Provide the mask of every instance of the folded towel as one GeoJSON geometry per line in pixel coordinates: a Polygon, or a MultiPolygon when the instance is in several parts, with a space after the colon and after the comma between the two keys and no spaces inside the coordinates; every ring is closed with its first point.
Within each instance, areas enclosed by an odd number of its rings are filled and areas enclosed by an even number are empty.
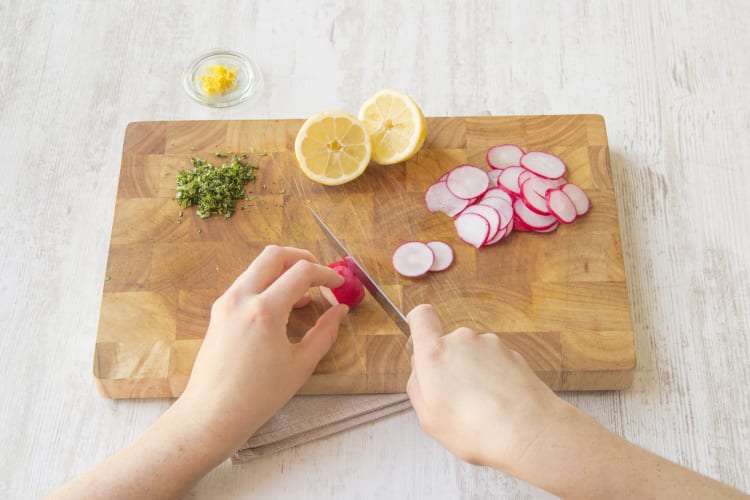
{"type": "Polygon", "coordinates": [[[235,453],[232,458],[233,463],[244,462],[318,439],[410,408],[410,402],[406,394],[377,394],[371,395],[296,396],[288,403],[235,453]]]}

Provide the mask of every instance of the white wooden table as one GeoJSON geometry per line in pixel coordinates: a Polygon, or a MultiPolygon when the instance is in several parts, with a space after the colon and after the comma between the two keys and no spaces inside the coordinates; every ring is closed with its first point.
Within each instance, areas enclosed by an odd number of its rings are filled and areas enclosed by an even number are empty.
{"type": "MultiPolygon", "coordinates": [[[[620,393],[562,395],[623,436],[683,464],[742,489],[750,491],[750,236],[750,98],[750,3],[743,0],[715,2],[646,1],[514,2],[384,2],[339,2],[105,1],[53,2],[0,0],[0,238],[0,498],[37,498],[122,447],[153,422],[169,403],[164,401],[110,401],[98,396],[92,378],[92,358],[124,129],[129,121],[146,120],[304,117],[329,107],[353,110],[377,88],[401,88],[418,100],[427,115],[600,113],[607,121],[639,361],[633,389],[620,393]],[[253,56],[266,76],[266,91],[254,104],[214,111],[190,101],[179,85],[181,73],[192,57],[217,45],[253,56]]],[[[409,412],[242,466],[221,465],[192,492],[194,498],[544,498],[548,495],[498,471],[467,466],[422,433],[413,414],[409,412]]]]}

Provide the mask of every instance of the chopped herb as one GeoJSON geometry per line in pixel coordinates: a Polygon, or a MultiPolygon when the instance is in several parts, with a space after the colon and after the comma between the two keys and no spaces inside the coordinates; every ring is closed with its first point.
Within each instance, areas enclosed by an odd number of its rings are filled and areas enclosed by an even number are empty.
{"type": "Polygon", "coordinates": [[[226,158],[228,155],[226,153],[220,152],[216,152],[215,155],[216,157],[221,158],[226,158]]]}
{"type": "Polygon", "coordinates": [[[259,156],[264,157],[268,155],[269,154],[265,151],[259,154],[261,155],[259,156]]]}
{"type": "Polygon", "coordinates": [[[199,235],[200,234],[202,233],[202,229],[198,229],[197,231],[199,235]]]}
{"type": "Polygon", "coordinates": [[[251,146],[252,147],[248,147],[249,152],[255,152],[255,148],[251,146]]]}
{"type": "Polygon", "coordinates": [[[198,149],[194,146],[192,146],[190,150],[192,151],[190,152],[194,152],[198,149]]]}
{"type": "Polygon", "coordinates": [[[262,187],[263,190],[267,190],[267,185],[265,184],[263,184],[262,187]]]}
{"type": "Polygon", "coordinates": [[[279,194],[283,194],[282,195],[286,193],[286,189],[285,188],[281,188],[279,191],[279,194]]]}
{"type": "Polygon", "coordinates": [[[197,213],[202,218],[206,218],[213,214],[220,214],[227,218],[231,217],[235,209],[236,202],[241,199],[248,199],[244,189],[247,182],[255,182],[257,165],[242,161],[239,157],[233,154],[230,163],[216,166],[198,157],[192,157],[191,162],[193,169],[189,170],[182,170],[178,173],[176,181],[176,198],[182,209],[197,204],[197,213]]]}
{"type": "Polygon", "coordinates": [[[111,275],[107,274],[105,276],[105,281],[110,281],[112,279],[111,275]]]}

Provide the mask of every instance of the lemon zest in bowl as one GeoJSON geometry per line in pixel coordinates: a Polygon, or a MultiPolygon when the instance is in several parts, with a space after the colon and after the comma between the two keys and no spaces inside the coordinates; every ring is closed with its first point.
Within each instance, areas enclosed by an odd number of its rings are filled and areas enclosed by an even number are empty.
{"type": "Polygon", "coordinates": [[[202,88],[205,93],[212,96],[219,95],[223,95],[235,89],[237,85],[237,68],[218,64],[212,64],[206,68],[205,73],[199,77],[202,83],[202,88]]]}

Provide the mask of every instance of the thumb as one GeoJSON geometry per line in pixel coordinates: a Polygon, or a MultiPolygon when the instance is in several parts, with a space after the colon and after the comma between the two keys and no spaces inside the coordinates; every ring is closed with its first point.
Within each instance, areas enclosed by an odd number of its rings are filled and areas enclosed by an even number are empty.
{"type": "Polygon", "coordinates": [[[407,316],[413,342],[415,356],[418,356],[426,348],[443,335],[443,327],[435,309],[432,305],[426,304],[421,304],[412,309],[407,316]]]}
{"type": "Polygon", "coordinates": [[[348,312],[349,308],[343,304],[329,308],[318,320],[314,326],[309,330],[297,345],[301,355],[305,360],[311,374],[317,364],[321,359],[331,348],[337,338],[338,330],[341,322],[348,312]]]}

